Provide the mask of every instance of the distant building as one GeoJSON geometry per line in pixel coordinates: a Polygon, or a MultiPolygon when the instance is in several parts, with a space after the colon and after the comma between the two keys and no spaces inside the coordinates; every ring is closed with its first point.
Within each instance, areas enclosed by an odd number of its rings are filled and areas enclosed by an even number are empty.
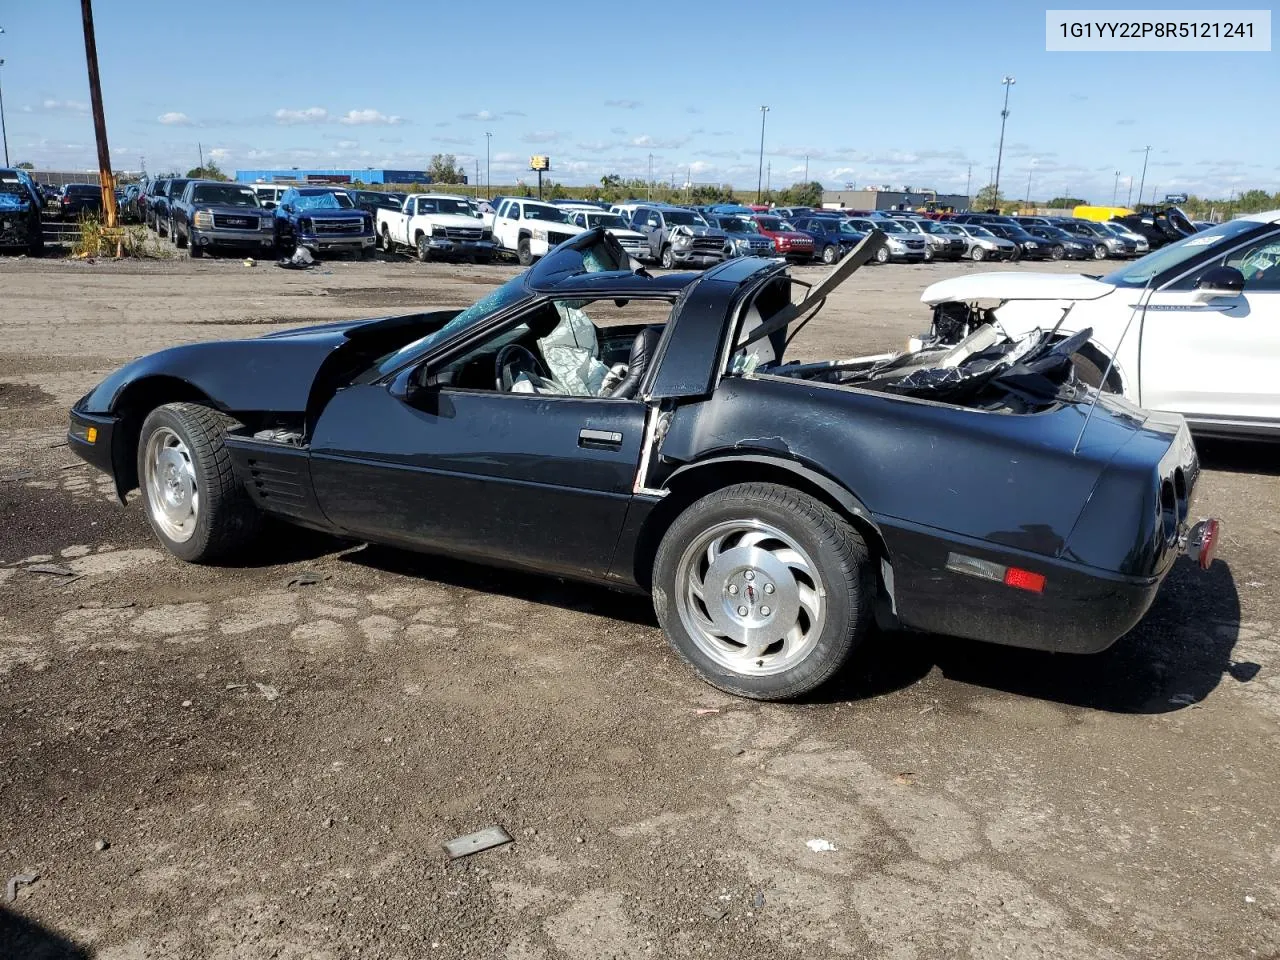
{"type": "Polygon", "coordinates": [[[884,211],[898,209],[917,209],[932,203],[940,207],[948,207],[958,210],[969,210],[970,198],[964,195],[939,194],[932,190],[892,191],[873,189],[824,191],[822,205],[869,211],[884,211]]]}
{"type": "MultiPolygon", "coordinates": [[[[254,183],[290,182],[323,184],[347,184],[359,182],[369,184],[430,184],[433,180],[426,171],[379,169],[303,169],[292,168],[271,170],[236,170],[237,182],[254,183]]],[[[467,183],[465,176],[462,182],[467,183]]]]}

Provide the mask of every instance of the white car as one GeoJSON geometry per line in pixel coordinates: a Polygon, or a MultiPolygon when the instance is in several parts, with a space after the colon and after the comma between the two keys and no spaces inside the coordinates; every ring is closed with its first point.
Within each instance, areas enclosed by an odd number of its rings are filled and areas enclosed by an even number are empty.
{"type": "Polygon", "coordinates": [[[1150,252],[1150,245],[1147,238],[1126,228],[1123,224],[1108,221],[1098,223],[1097,226],[1117,237],[1133,241],[1136,248],[1136,256],[1142,256],[1150,252]]]}
{"type": "Polygon", "coordinates": [[[1062,337],[1090,328],[1090,339],[1074,357],[1081,380],[1125,396],[1145,408],[1181,413],[1199,436],[1280,438],[1280,209],[1232,220],[1165,246],[1098,279],[1079,275],[1024,273],[972,274],[935,283],[925,290],[921,300],[934,308],[933,339],[948,342],[989,321],[1013,336],[1057,326],[1062,337]]]}
{"type": "Polygon", "coordinates": [[[479,262],[490,262],[496,251],[492,233],[480,217],[476,216],[467,198],[451,195],[411,194],[404,200],[400,210],[378,209],[376,229],[379,242],[385,252],[390,253],[405,246],[415,251],[419,260],[425,262],[433,258],[462,257],[479,262]]]}
{"type": "Polygon", "coordinates": [[[589,209],[571,209],[569,215],[570,223],[586,230],[601,226],[611,235],[616,238],[631,257],[637,260],[648,257],[650,253],[648,239],[644,234],[629,228],[624,220],[619,215],[603,211],[598,208],[589,209]]]}
{"type": "Polygon", "coordinates": [[[559,244],[584,231],[582,227],[572,224],[565,210],[553,204],[522,198],[506,198],[501,201],[495,212],[492,229],[494,239],[502,249],[515,253],[521,266],[528,266],[559,244]]]}

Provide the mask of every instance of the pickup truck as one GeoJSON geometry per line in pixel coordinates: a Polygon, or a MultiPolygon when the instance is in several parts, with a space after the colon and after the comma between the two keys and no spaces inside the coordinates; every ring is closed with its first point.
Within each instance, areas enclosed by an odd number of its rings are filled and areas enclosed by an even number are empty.
{"type": "Polygon", "coordinates": [[[558,245],[583,231],[582,227],[570,223],[567,210],[552,204],[524,198],[505,198],[497,206],[492,223],[493,238],[501,249],[515,253],[521,266],[528,266],[558,245]]]}
{"type": "Polygon", "coordinates": [[[37,188],[25,170],[14,168],[0,169],[0,247],[21,247],[29,256],[40,256],[43,252],[43,228],[41,220],[42,203],[37,188]]]}
{"type": "Polygon", "coordinates": [[[414,249],[419,260],[425,262],[433,258],[465,257],[474,262],[491,262],[497,249],[493,241],[493,233],[473,211],[465,198],[449,195],[410,195],[403,202],[399,210],[377,209],[377,233],[381,247],[387,254],[404,247],[414,249]]]}
{"type": "Polygon", "coordinates": [[[344,190],[325,187],[291,187],[282,194],[275,210],[276,236],[282,248],[290,252],[296,247],[304,247],[314,254],[345,251],[368,257],[374,254],[375,236],[372,215],[357,208],[344,190]]]}

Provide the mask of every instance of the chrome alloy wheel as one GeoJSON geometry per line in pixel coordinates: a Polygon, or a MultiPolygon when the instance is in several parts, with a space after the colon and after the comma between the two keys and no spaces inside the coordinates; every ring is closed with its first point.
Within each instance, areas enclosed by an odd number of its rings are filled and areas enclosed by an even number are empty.
{"type": "Polygon", "coordinates": [[[158,528],[173,542],[185,542],[194,535],[199,515],[199,495],[192,456],[185,443],[174,431],[167,427],[159,427],[148,438],[144,461],[145,481],[148,493],[148,506],[151,518],[158,528]]]}
{"type": "Polygon", "coordinates": [[[790,537],[774,527],[757,520],[731,520],[714,525],[692,541],[680,557],[676,573],[676,606],[682,622],[700,651],[722,668],[744,676],[770,676],[795,667],[813,650],[823,630],[826,608],[826,591],[815,563],[790,537]]]}

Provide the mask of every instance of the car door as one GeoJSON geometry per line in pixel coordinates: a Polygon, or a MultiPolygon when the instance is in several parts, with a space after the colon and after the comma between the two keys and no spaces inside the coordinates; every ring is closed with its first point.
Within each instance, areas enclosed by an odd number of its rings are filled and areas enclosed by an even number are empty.
{"type": "Polygon", "coordinates": [[[408,381],[407,373],[392,383],[357,385],[337,392],[318,419],[311,444],[311,471],[317,499],[328,519],[354,536],[434,552],[572,576],[605,578],[631,499],[643,441],[646,405],[637,400],[431,387],[408,394],[396,386],[408,381]]]}
{"type": "Polygon", "coordinates": [[[1226,421],[1247,429],[1252,422],[1263,420],[1280,424],[1280,382],[1275,359],[1280,353],[1280,229],[1240,245],[1154,292],[1144,312],[1141,332],[1139,383],[1141,405],[1151,408],[1176,411],[1205,424],[1226,421]],[[1208,270],[1223,266],[1235,267],[1245,274],[1244,291],[1239,295],[1210,297],[1195,288],[1208,270]]]}

